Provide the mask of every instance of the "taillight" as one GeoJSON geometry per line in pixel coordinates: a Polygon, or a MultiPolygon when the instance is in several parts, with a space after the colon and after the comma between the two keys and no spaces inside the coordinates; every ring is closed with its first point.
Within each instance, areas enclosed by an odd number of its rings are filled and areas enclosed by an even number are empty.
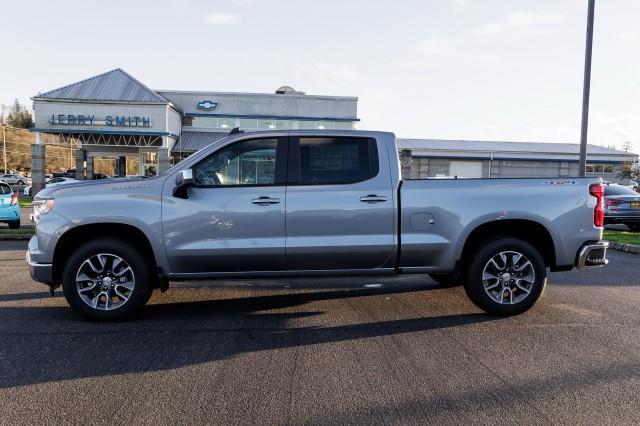
{"type": "Polygon", "coordinates": [[[603,202],[604,196],[604,185],[599,183],[590,185],[589,191],[591,195],[597,198],[597,203],[594,209],[594,226],[598,227],[602,227],[604,224],[604,206],[603,202]]]}
{"type": "Polygon", "coordinates": [[[606,201],[606,205],[609,206],[615,206],[620,204],[624,201],[616,199],[615,199],[610,199],[606,201]]]}
{"type": "Polygon", "coordinates": [[[17,194],[13,194],[12,193],[11,198],[10,206],[14,206],[18,204],[18,198],[17,194]]]}

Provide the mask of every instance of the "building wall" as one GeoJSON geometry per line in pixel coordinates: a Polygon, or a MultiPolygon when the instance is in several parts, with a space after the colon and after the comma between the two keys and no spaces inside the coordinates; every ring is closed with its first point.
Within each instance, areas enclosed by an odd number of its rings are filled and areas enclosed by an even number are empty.
{"type": "Polygon", "coordinates": [[[340,97],[305,95],[256,94],[240,93],[196,92],[164,91],[157,92],[170,101],[186,114],[201,113],[251,116],[289,116],[322,118],[326,117],[348,119],[357,119],[357,97],[340,97]],[[202,111],[197,109],[197,103],[206,100],[212,101],[218,104],[213,111],[202,111]]]}
{"type": "Polygon", "coordinates": [[[139,131],[167,132],[167,118],[166,105],[143,105],[96,103],[68,102],[52,101],[34,101],[35,127],[39,129],[50,129],[55,132],[66,129],[80,130],[139,131]],[[147,127],[111,126],[101,125],[53,124],[49,123],[50,116],[59,114],[68,115],[93,115],[96,121],[104,121],[107,115],[112,116],[115,121],[115,116],[128,116],[149,117],[151,125],[147,127]]]}
{"type": "MultiPolygon", "coordinates": [[[[579,166],[577,162],[555,161],[515,160],[477,160],[482,162],[483,168],[483,178],[533,178],[556,177],[571,177],[578,176],[578,170],[579,166]]],[[[418,179],[432,178],[438,176],[450,176],[450,162],[459,159],[453,158],[443,158],[411,157],[410,168],[403,168],[403,178],[418,179]]],[[[611,163],[614,167],[612,174],[599,176],[608,181],[619,182],[618,174],[623,170],[624,165],[620,163],[616,164],[611,163]]],[[[598,176],[596,173],[591,176],[598,176]]]]}

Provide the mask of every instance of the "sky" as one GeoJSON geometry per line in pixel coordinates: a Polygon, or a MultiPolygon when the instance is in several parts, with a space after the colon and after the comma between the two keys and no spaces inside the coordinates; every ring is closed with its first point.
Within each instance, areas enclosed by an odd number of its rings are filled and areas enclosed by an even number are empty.
{"type": "MultiPolygon", "coordinates": [[[[58,1],[0,0],[0,103],[9,104],[16,98],[30,105],[31,96],[119,67],[154,89],[271,92],[285,84],[311,94],[358,96],[359,129],[394,131],[398,137],[555,142],[579,142],[582,95],[587,0],[314,0],[252,0],[58,1]]],[[[597,0],[595,20],[589,143],[620,148],[625,141],[632,141],[634,152],[640,152],[640,0],[597,0]]]]}

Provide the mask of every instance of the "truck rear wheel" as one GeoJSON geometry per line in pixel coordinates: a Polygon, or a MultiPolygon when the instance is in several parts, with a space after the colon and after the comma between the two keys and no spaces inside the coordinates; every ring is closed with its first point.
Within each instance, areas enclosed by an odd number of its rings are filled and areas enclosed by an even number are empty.
{"type": "Polygon", "coordinates": [[[546,283],[546,269],[542,256],[531,244],[516,238],[500,238],[489,242],[479,248],[473,256],[465,286],[466,293],[474,304],[488,313],[497,315],[506,316],[523,313],[532,307],[543,293],[546,283]]]}
{"type": "Polygon", "coordinates": [[[151,295],[151,289],[149,272],[144,258],[128,242],[112,238],[102,238],[85,243],[73,252],[68,260],[63,272],[63,291],[66,299],[74,310],[94,320],[116,320],[128,316],[142,308],[151,295]]]}

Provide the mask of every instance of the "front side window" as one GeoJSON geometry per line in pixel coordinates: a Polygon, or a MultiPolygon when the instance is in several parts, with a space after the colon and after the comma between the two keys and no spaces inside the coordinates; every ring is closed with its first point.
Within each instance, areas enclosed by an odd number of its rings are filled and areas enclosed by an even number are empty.
{"type": "Polygon", "coordinates": [[[277,138],[271,139],[261,139],[244,141],[230,145],[214,153],[193,168],[196,185],[201,186],[259,185],[271,185],[276,183],[276,162],[278,142],[277,138]]]}
{"type": "Polygon", "coordinates": [[[316,137],[300,137],[299,142],[299,179],[301,184],[343,184],[360,182],[371,178],[378,174],[378,159],[375,139],[365,138],[316,137]]]}

